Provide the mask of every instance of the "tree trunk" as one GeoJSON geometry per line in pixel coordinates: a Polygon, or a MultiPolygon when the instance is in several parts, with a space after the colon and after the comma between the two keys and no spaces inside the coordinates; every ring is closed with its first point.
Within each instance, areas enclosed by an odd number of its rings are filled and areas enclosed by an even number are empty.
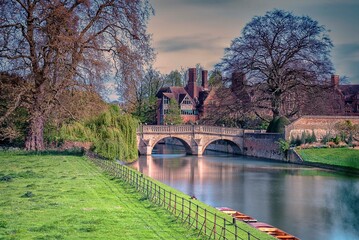
{"type": "Polygon", "coordinates": [[[281,98],[279,94],[274,94],[273,98],[272,99],[272,107],[273,119],[282,115],[280,113],[281,103],[281,98]]]}
{"type": "Polygon", "coordinates": [[[44,140],[43,136],[44,130],[44,117],[40,115],[42,114],[40,113],[33,113],[33,117],[32,117],[30,122],[29,131],[26,138],[25,145],[26,150],[31,150],[40,151],[45,149],[44,144],[44,140]]]}
{"type": "Polygon", "coordinates": [[[43,109],[43,105],[45,101],[45,94],[44,85],[39,85],[36,90],[36,92],[33,101],[32,106],[30,109],[30,115],[31,113],[30,120],[29,129],[25,142],[25,146],[26,150],[40,151],[45,149],[44,143],[43,132],[44,134],[45,115],[43,109]]]}

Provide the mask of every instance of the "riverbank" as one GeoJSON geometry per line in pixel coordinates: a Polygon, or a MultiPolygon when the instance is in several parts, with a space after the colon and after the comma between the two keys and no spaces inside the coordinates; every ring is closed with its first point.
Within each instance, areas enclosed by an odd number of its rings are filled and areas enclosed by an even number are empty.
{"type": "MultiPolygon", "coordinates": [[[[101,239],[200,239],[198,232],[191,230],[168,211],[150,202],[147,197],[137,191],[127,183],[111,176],[102,171],[85,157],[66,154],[54,154],[34,155],[22,153],[0,152],[0,188],[2,193],[0,197],[0,204],[2,208],[0,215],[0,238],[9,238],[22,239],[26,238],[61,239],[71,238],[76,239],[82,238],[101,239]]],[[[259,239],[273,239],[268,235],[260,232],[241,222],[237,223],[259,239]]],[[[154,181],[168,191],[189,200],[189,196],[158,182],[154,181]]],[[[196,200],[192,200],[209,212],[218,211],[196,200]]]]}
{"type": "Polygon", "coordinates": [[[355,149],[345,148],[312,148],[310,149],[297,149],[296,152],[301,156],[304,161],[303,163],[308,165],[330,169],[340,171],[351,172],[349,173],[359,174],[359,150],[355,149]]]}
{"type": "Polygon", "coordinates": [[[0,152],[0,204],[1,208],[0,219],[0,239],[94,239],[200,239],[197,232],[188,229],[179,222],[169,213],[165,210],[152,204],[126,183],[110,177],[84,157],[64,154],[32,155],[22,153],[0,152]]]}

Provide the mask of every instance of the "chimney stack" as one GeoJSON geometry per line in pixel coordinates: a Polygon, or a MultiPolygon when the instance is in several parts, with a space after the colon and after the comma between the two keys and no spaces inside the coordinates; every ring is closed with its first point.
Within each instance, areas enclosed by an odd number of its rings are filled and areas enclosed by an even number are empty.
{"type": "Polygon", "coordinates": [[[332,86],[337,87],[339,86],[339,75],[332,75],[331,78],[332,86]]]}
{"type": "Polygon", "coordinates": [[[187,86],[187,91],[189,94],[193,99],[197,98],[198,99],[197,85],[196,82],[197,77],[196,68],[189,68],[188,73],[189,71],[189,78],[187,86]]]}
{"type": "Polygon", "coordinates": [[[207,90],[208,88],[208,71],[206,70],[202,70],[202,86],[204,90],[207,90]]]}

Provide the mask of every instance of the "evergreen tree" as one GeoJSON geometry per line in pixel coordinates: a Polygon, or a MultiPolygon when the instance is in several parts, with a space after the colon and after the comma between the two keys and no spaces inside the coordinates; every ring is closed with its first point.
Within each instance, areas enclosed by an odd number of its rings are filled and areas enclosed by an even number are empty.
{"type": "Polygon", "coordinates": [[[168,112],[165,117],[165,124],[170,124],[177,125],[182,123],[181,113],[180,108],[176,100],[174,99],[170,99],[169,105],[168,112]]]}

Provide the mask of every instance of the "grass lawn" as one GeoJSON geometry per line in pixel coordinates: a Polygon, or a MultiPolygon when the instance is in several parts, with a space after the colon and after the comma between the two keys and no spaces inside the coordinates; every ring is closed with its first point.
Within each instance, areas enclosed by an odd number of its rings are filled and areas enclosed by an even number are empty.
{"type": "Polygon", "coordinates": [[[0,152],[0,239],[199,239],[196,232],[189,230],[165,210],[155,206],[145,199],[131,187],[119,180],[112,179],[84,157],[71,155],[31,155],[20,153],[14,153],[0,152]]]}
{"type": "Polygon", "coordinates": [[[354,168],[359,170],[359,150],[354,149],[342,148],[322,148],[318,149],[312,148],[314,149],[306,149],[296,150],[305,161],[316,163],[320,163],[332,165],[337,166],[354,168]]]}

